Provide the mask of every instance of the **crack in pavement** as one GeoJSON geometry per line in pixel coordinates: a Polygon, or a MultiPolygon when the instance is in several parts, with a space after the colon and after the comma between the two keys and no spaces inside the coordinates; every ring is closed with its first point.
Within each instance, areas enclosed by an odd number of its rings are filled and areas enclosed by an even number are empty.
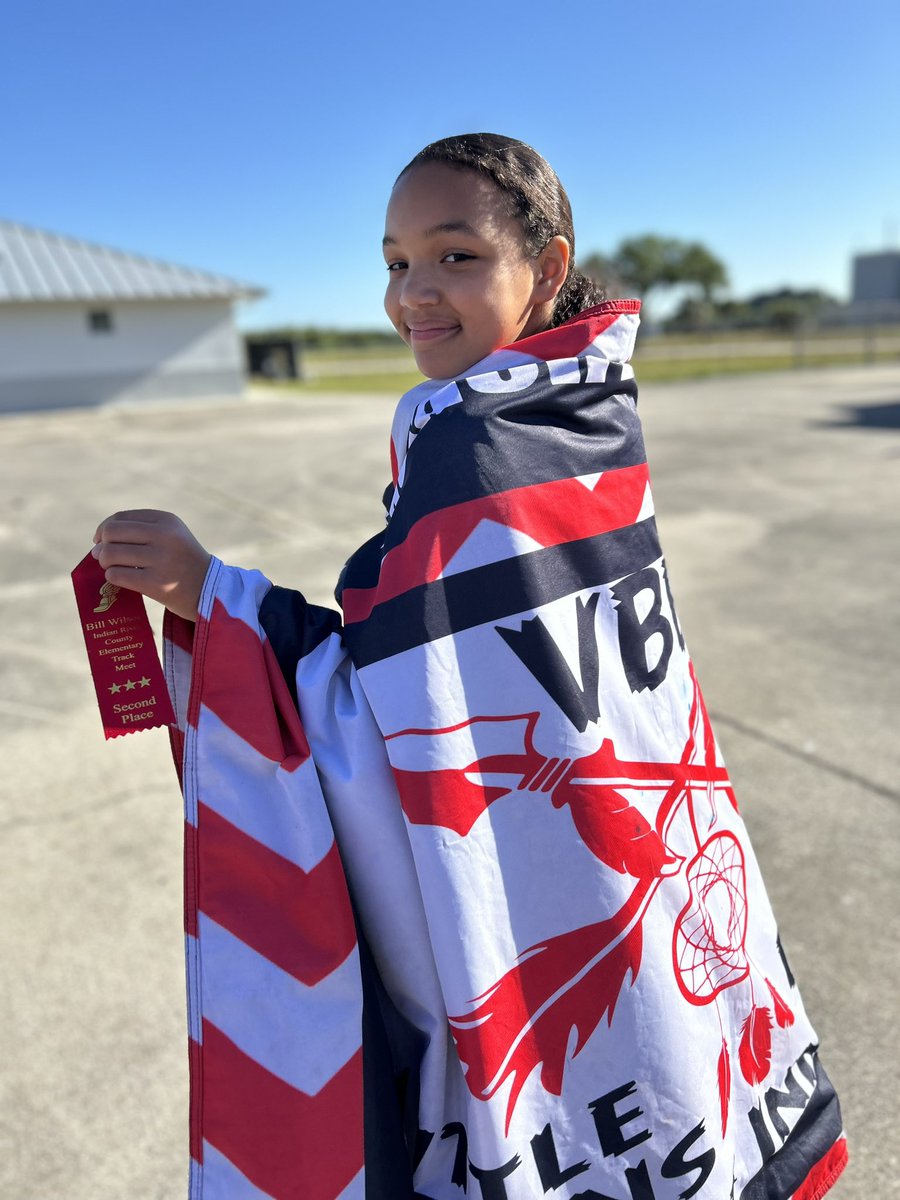
{"type": "Polygon", "coordinates": [[[767,745],[829,774],[860,786],[877,795],[896,802],[900,802],[900,791],[890,788],[838,764],[830,761],[756,728],[719,710],[710,709],[710,715],[714,722],[728,725],[737,731],[754,740],[767,745]]]}

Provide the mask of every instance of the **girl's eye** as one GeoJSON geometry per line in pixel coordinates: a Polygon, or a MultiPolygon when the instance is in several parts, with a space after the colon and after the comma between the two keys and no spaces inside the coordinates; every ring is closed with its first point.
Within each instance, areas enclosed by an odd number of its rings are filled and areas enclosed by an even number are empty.
{"type": "Polygon", "coordinates": [[[388,272],[395,272],[400,270],[406,267],[406,263],[402,261],[399,261],[386,264],[388,272]]]}
{"type": "Polygon", "coordinates": [[[472,260],[476,257],[475,255],[463,252],[451,252],[450,254],[446,255],[443,261],[453,263],[457,263],[472,260]]]}

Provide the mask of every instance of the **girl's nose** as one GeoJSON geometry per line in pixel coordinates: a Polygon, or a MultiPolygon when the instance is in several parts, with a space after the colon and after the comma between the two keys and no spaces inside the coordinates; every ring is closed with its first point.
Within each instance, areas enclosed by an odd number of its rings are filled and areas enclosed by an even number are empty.
{"type": "Polygon", "coordinates": [[[414,308],[436,304],[440,299],[440,290],[432,271],[424,268],[407,267],[404,273],[400,294],[401,303],[408,308],[414,308]]]}

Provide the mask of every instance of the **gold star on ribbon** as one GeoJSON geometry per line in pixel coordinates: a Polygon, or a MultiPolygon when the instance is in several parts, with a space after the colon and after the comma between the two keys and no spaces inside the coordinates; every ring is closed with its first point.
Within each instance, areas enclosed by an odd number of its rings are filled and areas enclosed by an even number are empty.
{"type": "Polygon", "coordinates": [[[125,684],[125,690],[129,691],[134,690],[136,686],[136,682],[129,679],[125,684]]]}
{"type": "Polygon", "coordinates": [[[139,682],[141,687],[150,687],[150,679],[144,675],[139,682]]]}
{"type": "Polygon", "coordinates": [[[119,693],[121,690],[121,685],[114,683],[109,688],[110,693],[115,694],[119,693]]]}

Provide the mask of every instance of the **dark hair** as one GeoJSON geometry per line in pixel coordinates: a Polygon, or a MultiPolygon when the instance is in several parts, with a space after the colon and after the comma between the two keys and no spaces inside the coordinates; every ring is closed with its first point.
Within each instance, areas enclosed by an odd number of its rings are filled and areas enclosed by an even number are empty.
{"type": "Polygon", "coordinates": [[[562,235],[569,244],[571,255],[567,277],[555,301],[549,327],[556,327],[588,307],[607,299],[602,286],[575,269],[575,239],[570,201],[556,174],[543,157],[529,145],[514,139],[490,133],[473,133],[444,138],[428,145],[409,162],[398,178],[420,165],[436,163],[460,169],[474,170],[492,181],[508,200],[510,214],[519,220],[523,228],[525,249],[529,256],[536,256],[555,235],[562,235]]]}

